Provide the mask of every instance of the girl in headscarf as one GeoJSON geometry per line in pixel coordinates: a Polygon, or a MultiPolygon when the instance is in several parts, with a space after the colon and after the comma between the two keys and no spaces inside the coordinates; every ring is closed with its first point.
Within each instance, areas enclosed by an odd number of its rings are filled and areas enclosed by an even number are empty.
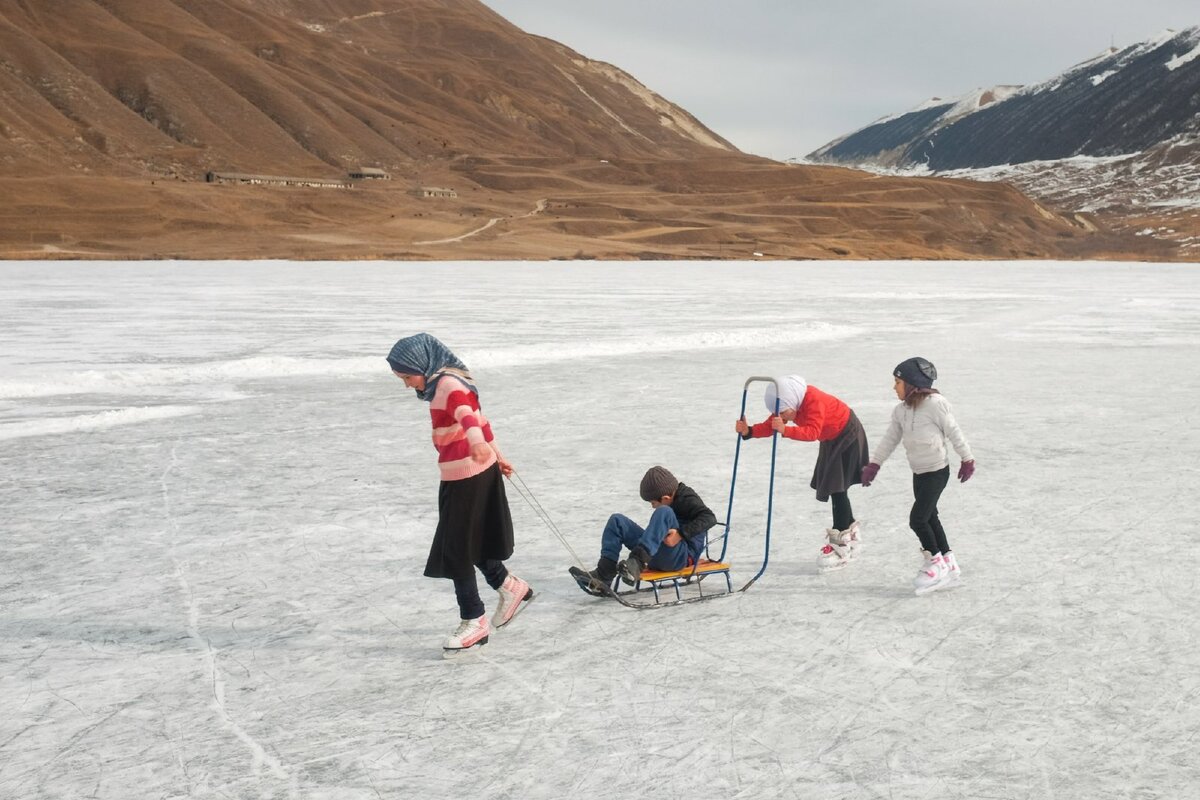
{"type": "Polygon", "coordinates": [[[764,402],[771,416],[759,424],[749,425],[743,416],[734,427],[744,439],[768,437],[775,433],[794,440],[820,442],[818,455],[810,485],[820,502],[832,501],[832,528],[826,529],[824,542],[817,559],[819,571],[843,568],[858,555],[861,542],[859,525],[854,516],[847,490],[851,485],[860,484],[862,468],[868,463],[868,445],[864,430],[854,412],[841,400],[807,384],[800,375],[788,375],[767,386],[764,402]]]}
{"type": "Polygon", "coordinates": [[[534,596],[529,584],[508,571],[503,562],[514,553],[513,528],[503,480],[514,470],[496,446],[489,422],[480,408],[478,392],[467,367],[435,337],[422,333],[399,339],[386,358],[392,370],[421,399],[430,403],[434,445],[442,478],[439,490],[439,520],[424,573],[428,577],[452,579],[460,611],[460,624],[443,645],[447,657],[487,643],[491,627],[504,627],[534,596]],[[489,624],[478,590],[475,568],[483,572],[487,584],[499,593],[498,606],[489,624]]]}

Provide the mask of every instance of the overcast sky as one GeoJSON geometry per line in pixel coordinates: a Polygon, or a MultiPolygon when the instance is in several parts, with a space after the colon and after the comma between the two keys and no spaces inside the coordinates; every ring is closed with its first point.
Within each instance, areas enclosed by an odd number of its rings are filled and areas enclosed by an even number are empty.
{"type": "Polygon", "coordinates": [[[829,141],[884,116],[905,111],[934,96],[954,97],[984,86],[1038,83],[1114,45],[1121,47],[1153,37],[1166,28],[1181,29],[1200,24],[1200,2],[1190,0],[823,0],[482,0],[523,30],[559,41],[586,56],[617,65],[672,102],[683,107],[742,150],[779,159],[803,156],[829,141]]]}

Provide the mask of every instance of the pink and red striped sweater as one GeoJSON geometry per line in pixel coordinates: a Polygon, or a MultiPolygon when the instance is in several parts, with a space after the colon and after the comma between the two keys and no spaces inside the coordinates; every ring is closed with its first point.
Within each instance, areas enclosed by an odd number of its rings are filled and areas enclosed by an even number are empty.
{"type": "Polygon", "coordinates": [[[438,382],[430,407],[433,428],[432,437],[434,446],[438,453],[438,462],[443,482],[461,480],[481,474],[498,461],[494,449],[486,462],[478,463],[471,458],[471,446],[477,443],[492,443],[494,437],[489,423],[481,410],[477,394],[459,379],[451,375],[444,375],[438,382]]]}

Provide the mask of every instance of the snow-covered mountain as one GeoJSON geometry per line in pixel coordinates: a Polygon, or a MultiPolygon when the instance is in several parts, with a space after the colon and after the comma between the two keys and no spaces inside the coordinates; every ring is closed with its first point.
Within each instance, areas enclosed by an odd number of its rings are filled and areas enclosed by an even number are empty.
{"type": "Polygon", "coordinates": [[[874,169],[925,172],[979,180],[1002,180],[1066,210],[1101,214],[1112,224],[1173,239],[1200,252],[1200,25],[1179,32],[1171,31],[1123,49],[1112,48],[1041,83],[1025,87],[1004,86],[972,92],[949,101],[936,98],[902,114],[886,117],[821,147],[807,157],[811,161],[851,165],[874,169]]]}
{"type": "Polygon", "coordinates": [[[1079,156],[1107,157],[1142,152],[1177,136],[1200,133],[1200,30],[1200,25],[1178,33],[1168,31],[1153,39],[1119,50],[1110,50],[1037,85],[1022,87],[1007,86],[975,91],[954,100],[932,100],[909,112],[883,119],[820,148],[809,156],[811,160],[899,167],[924,167],[937,171],[1061,159],[1079,156]]]}

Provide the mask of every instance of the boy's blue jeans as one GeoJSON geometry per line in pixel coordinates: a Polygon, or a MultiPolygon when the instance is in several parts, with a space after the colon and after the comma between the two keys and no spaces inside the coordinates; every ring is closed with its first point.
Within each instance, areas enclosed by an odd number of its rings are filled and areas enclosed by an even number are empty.
{"type": "Polygon", "coordinates": [[[677,516],[669,506],[660,506],[652,513],[648,526],[644,529],[624,514],[613,514],[608,520],[602,533],[601,556],[615,561],[619,560],[622,545],[631,550],[640,545],[651,555],[648,568],[665,571],[686,568],[690,552],[685,540],[673,547],[664,546],[663,541],[669,530],[679,528],[677,516]]]}

